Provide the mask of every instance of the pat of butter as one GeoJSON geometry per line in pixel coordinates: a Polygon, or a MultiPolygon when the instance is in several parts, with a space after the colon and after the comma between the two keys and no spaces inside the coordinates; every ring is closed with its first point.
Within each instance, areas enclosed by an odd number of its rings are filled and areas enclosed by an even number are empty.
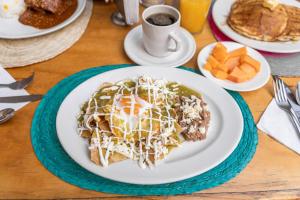
{"type": "Polygon", "coordinates": [[[279,5],[279,1],[277,0],[264,0],[263,5],[265,7],[271,9],[269,10],[273,10],[279,5]]]}

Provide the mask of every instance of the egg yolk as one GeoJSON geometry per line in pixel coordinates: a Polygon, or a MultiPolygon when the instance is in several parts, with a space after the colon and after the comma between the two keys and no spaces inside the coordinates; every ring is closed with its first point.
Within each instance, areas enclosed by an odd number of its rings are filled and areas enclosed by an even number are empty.
{"type": "Polygon", "coordinates": [[[121,105],[124,112],[129,115],[131,114],[131,110],[134,115],[138,115],[141,108],[142,107],[141,104],[137,103],[136,99],[132,96],[124,96],[122,97],[121,97],[120,101],[120,105],[121,105]]]}

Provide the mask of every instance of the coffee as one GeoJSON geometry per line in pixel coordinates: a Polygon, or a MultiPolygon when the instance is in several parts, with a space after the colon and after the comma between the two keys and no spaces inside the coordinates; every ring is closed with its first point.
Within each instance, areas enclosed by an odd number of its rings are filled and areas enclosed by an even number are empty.
{"type": "Polygon", "coordinates": [[[150,16],[146,19],[146,21],[153,25],[160,26],[168,26],[175,23],[178,20],[175,17],[169,14],[161,13],[157,13],[159,14],[154,14],[150,16]]]}

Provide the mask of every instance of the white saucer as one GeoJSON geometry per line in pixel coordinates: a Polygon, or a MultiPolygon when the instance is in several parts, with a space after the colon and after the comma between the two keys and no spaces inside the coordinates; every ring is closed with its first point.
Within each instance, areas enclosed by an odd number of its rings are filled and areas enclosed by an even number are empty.
{"type": "Polygon", "coordinates": [[[155,57],[147,53],[143,46],[142,37],[142,26],[140,25],[129,32],[126,37],[124,43],[125,52],[131,60],[137,64],[147,66],[173,67],[177,67],[182,65],[189,61],[194,55],[196,50],[196,44],[194,39],[192,35],[186,30],[182,28],[181,29],[179,36],[182,41],[182,45],[181,49],[177,52],[175,52],[170,55],[166,57],[158,58],[160,57],[155,57]]]}
{"type": "MultiPolygon", "coordinates": [[[[216,44],[217,43],[213,43],[203,48],[199,54],[198,59],[198,66],[201,73],[209,79],[226,89],[232,90],[235,91],[252,91],[260,88],[264,86],[268,81],[270,77],[271,73],[270,67],[268,63],[264,57],[257,51],[249,47],[247,47],[248,54],[252,57],[257,60],[261,63],[261,69],[260,71],[255,77],[248,81],[241,83],[236,83],[226,80],[221,80],[216,78],[208,71],[204,69],[204,66],[208,58],[216,44]]],[[[230,51],[245,46],[238,43],[232,42],[222,42],[223,45],[230,51]]]]}

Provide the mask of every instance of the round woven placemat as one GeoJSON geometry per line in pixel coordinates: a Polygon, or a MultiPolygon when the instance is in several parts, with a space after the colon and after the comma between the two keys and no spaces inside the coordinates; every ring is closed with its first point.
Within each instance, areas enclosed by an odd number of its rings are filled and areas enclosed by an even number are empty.
{"type": "MultiPolygon", "coordinates": [[[[59,142],[56,131],[56,118],[57,112],[62,102],[65,98],[73,89],[86,80],[94,76],[107,71],[130,66],[131,65],[117,65],[113,66],[104,66],[85,70],[66,78],[51,89],[45,96],[39,105],[35,113],[32,124],[31,133],[31,141],[36,155],[42,164],[52,173],[63,180],[69,183],[85,189],[109,193],[133,195],[166,195],[187,194],[220,185],[231,179],[243,170],[252,158],[255,152],[258,140],[257,135],[257,130],[251,113],[246,103],[240,95],[236,92],[227,91],[235,100],[241,109],[244,120],[244,128],[242,137],[238,145],[232,154],[224,161],[216,167],[200,175],[181,181],[169,184],[153,185],[137,185],[118,182],[103,178],[92,173],[83,168],[73,161],[63,149],[59,142]]],[[[183,67],[180,69],[193,71],[193,70],[183,67]]]]}
{"type": "Polygon", "coordinates": [[[8,68],[15,67],[19,67],[36,63],[44,61],[52,58],[60,54],[71,47],[75,43],[77,42],[85,31],[92,13],[93,4],[93,0],[87,0],[86,8],[78,19],[69,25],[64,28],[53,33],[38,37],[26,39],[14,40],[0,39],[0,62],[4,67],[8,68]]]}

